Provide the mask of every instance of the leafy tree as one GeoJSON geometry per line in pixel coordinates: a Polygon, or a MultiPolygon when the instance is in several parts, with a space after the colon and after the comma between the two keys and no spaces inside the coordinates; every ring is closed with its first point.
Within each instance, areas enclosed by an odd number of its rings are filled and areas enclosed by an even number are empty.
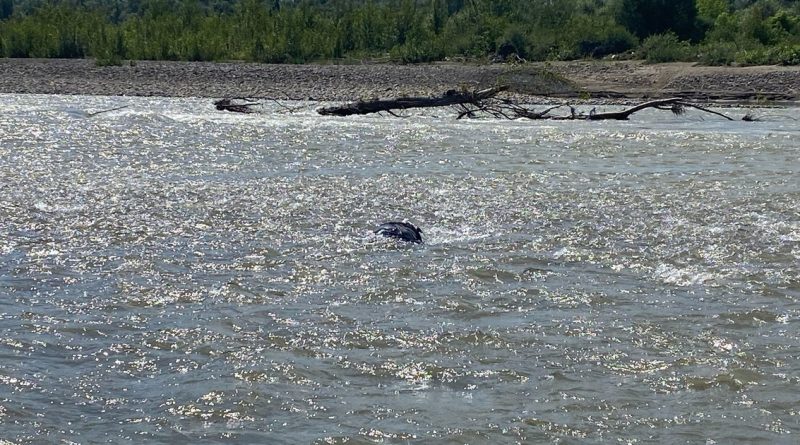
{"type": "Polygon", "coordinates": [[[649,37],[642,42],[641,49],[647,62],[654,63],[659,63],[679,61],[684,60],[690,56],[690,47],[688,41],[681,41],[676,34],[670,32],[663,34],[653,35],[649,37]]]}
{"type": "Polygon", "coordinates": [[[728,0],[696,0],[697,13],[700,18],[708,22],[713,23],[720,15],[729,11],[730,5],[728,0]]]}
{"type": "Polygon", "coordinates": [[[567,26],[568,32],[565,40],[563,41],[560,54],[562,58],[603,57],[612,54],[619,54],[635,48],[638,44],[638,38],[622,26],[617,24],[611,16],[593,16],[581,14],[572,18],[567,26]]]}
{"type": "Polygon", "coordinates": [[[219,60],[239,59],[266,62],[301,62],[344,57],[386,57],[406,62],[438,60],[448,57],[486,58],[495,54],[517,54],[530,60],[566,59],[603,56],[629,50],[651,35],[660,36],[647,44],[655,55],[657,48],[684,48],[687,39],[701,44],[693,49],[709,61],[793,63],[800,40],[800,0],[359,0],[0,0],[0,55],[14,57],[95,57],[111,63],[118,59],[219,60]]]}
{"type": "Polygon", "coordinates": [[[14,5],[13,0],[0,0],[0,20],[4,20],[12,16],[14,9],[14,5]]]}
{"type": "Polygon", "coordinates": [[[682,39],[697,38],[696,18],[697,12],[695,7],[694,0],[618,0],[616,14],[618,22],[640,38],[645,38],[651,35],[673,32],[682,39]]]}

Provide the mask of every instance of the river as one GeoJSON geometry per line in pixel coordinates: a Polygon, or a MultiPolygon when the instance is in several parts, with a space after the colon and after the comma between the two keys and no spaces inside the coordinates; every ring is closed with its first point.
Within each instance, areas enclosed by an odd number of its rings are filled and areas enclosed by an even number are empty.
{"type": "Polygon", "coordinates": [[[114,443],[373,444],[631,443],[752,444],[797,443],[800,424],[800,129],[795,110],[755,110],[764,122],[729,122],[693,110],[679,117],[664,111],[643,111],[627,122],[457,120],[447,109],[417,114],[336,118],[317,116],[309,103],[292,113],[275,103],[252,115],[216,112],[207,99],[0,95],[0,406],[0,444],[114,443]],[[425,245],[404,245],[371,233],[380,222],[405,219],[423,228],[425,245]],[[127,105],[124,109],[92,116],[87,112],[127,105]]]}

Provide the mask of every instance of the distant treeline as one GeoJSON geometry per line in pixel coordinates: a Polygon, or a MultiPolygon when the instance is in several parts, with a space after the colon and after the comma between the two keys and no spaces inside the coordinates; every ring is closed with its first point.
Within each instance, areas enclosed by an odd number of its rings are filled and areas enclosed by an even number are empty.
{"type": "Polygon", "coordinates": [[[654,62],[684,60],[715,64],[800,64],[800,0],[256,0],[0,0],[0,57],[80,58],[93,57],[101,64],[117,64],[129,59],[209,61],[236,60],[281,63],[374,58],[410,63],[462,58],[475,59],[518,57],[529,60],[565,60],[611,56],[645,59],[654,62]]]}

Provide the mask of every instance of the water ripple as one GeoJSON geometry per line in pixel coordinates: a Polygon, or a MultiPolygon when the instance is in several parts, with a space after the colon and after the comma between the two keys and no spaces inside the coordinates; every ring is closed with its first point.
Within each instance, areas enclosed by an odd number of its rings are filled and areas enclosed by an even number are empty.
{"type": "Polygon", "coordinates": [[[6,113],[0,117],[0,291],[0,419],[3,439],[14,443],[63,442],[411,443],[652,442],[785,442],[797,431],[798,331],[800,288],[800,183],[797,179],[796,124],[788,122],[733,124],[643,114],[643,121],[614,123],[457,122],[423,113],[399,120],[377,116],[348,119],[318,118],[310,106],[294,114],[269,113],[241,116],[215,112],[205,100],[0,95],[6,113]],[[426,245],[406,246],[371,233],[378,222],[407,218],[424,229],[426,245]],[[122,110],[90,117],[87,111],[125,106],[122,110]]]}

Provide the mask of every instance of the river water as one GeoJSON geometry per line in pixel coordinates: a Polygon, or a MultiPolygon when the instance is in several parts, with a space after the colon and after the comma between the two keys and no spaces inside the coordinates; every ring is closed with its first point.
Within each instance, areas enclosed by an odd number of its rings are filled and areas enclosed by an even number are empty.
{"type": "Polygon", "coordinates": [[[318,117],[309,103],[293,114],[273,103],[254,116],[215,112],[209,100],[0,95],[0,406],[0,443],[492,444],[513,443],[798,443],[800,430],[800,128],[795,110],[757,110],[765,122],[729,122],[694,111],[679,117],[663,111],[640,112],[629,122],[456,121],[448,110],[398,117],[318,117]],[[425,245],[403,245],[371,234],[380,221],[407,219],[424,229],[425,245]],[[128,108],[94,116],[86,112],[124,105],[128,108]]]}

